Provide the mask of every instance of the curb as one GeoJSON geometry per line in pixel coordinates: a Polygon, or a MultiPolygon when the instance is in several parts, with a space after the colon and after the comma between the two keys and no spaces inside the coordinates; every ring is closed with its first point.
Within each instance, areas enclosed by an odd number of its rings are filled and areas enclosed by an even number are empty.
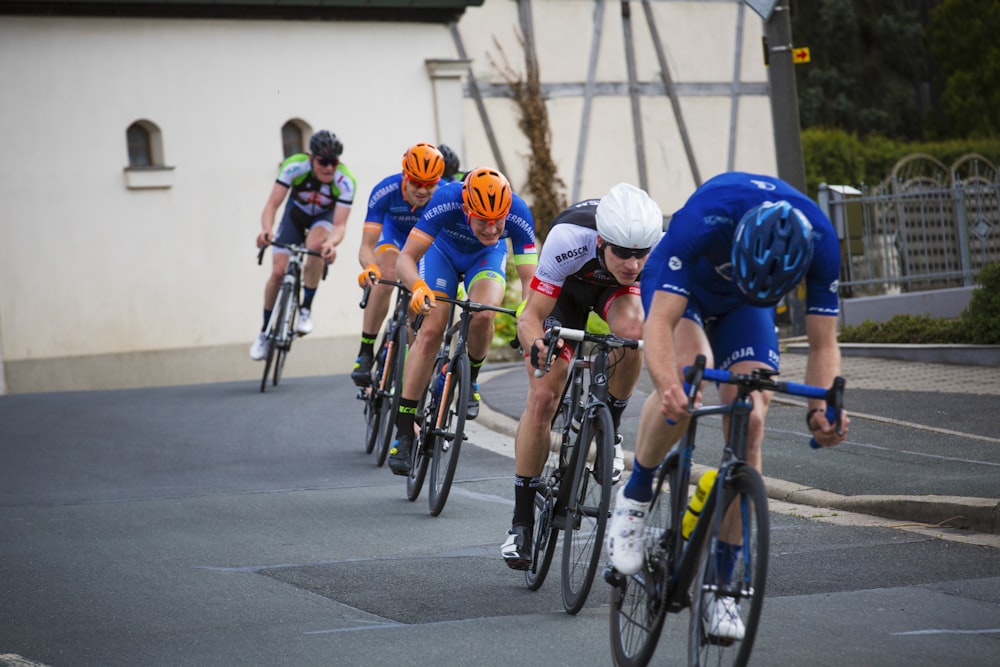
{"type": "MultiPolygon", "coordinates": [[[[874,495],[845,496],[824,490],[775,479],[763,477],[769,498],[807,506],[871,515],[893,520],[926,524],[938,527],[958,528],[991,534],[1000,533],[1000,500],[983,498],[928,495],[924,496],[874,495]]],[[[517,421],[488,407],[484,400],[481,404],[476,423],[490,430],[512,438],[516,434],[517,421]]],[[[633,452],[626,450],[626,470],[631,471],[633,452]]],[[[696,480],[704,466],[694,464],[692,477],[696,480]]]]}

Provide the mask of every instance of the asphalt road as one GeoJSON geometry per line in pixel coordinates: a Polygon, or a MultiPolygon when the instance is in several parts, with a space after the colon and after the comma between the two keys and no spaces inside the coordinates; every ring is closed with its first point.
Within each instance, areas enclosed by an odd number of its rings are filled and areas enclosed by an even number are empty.
{"type": "MultiPolygon", "coordinates": [[[[428,515],[425,492],[414,504],[405,499],[405,484],[363,452],[361,407],[347,377],[287,378],[278,389],[261,395],[253,382],[114,391],[0,396],[0,664],[68,665],[418,665],[609,665],[607,586],[599,580],[586,608],[574,618],[561,611],[557,566],[540,592],[527,592],[521,576],[504,567],[498,549],[512,512],[512,461],[503,452],[510,441],[473,424],[460,461],[458,482],[441,517],[428,515]]],[[[928,529],[774,502],[769,590],[755,656],[757,664],[866,665],[934,665],[960,660],[964,666],[995,664],[1000,627],[1000,546],[995,537],[928,529]]],[[[687,616],[670,618],[654,664],[682,664],[680,640],[687,616]]],[[[797,444],[809,466],[823,459],[797,444]]]]}

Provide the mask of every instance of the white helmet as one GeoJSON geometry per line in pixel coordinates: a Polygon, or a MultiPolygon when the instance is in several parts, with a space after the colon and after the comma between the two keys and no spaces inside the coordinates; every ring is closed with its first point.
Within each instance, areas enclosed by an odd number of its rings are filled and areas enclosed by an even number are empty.
{"type": "Polygon", "coordinates": [[[635,249],[652,247],[660,240],[663,230],[663,216],[660,208],[644,190],[626,183],[619,183],[611,188],[609,192],[601,199],[596,209],[596,225],[598,233],[605,241],[613,245],[635,249]]]}

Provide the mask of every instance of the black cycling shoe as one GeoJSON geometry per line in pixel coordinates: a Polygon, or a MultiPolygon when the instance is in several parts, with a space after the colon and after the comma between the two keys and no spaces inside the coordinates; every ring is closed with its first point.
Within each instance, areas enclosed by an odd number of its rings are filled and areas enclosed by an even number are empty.
{"type": "Polygon", "coordinates": [[[367,387],[372,384],[371,371],[373,363],[373,356],[370,354],[362,354],[357,357],[351,377],[355,384],[360,387],[367,387]]]}
{"type": "Polygon", "coordinates": [[[394,474],[404,476],[409,475],[411,468],[411,450],[413,443],[413,436],[400,436],[393,442],[390,452],[388,463],[391,470],[394,474]]]}
{"type": "Polygon", "coordinates": [[[526,570],[530,568],[532,561],[531,546],[533,526],[514,525],[509,530],[505,541],[501,548],[501,553],[508,567],[515,570],[526,570]]]}

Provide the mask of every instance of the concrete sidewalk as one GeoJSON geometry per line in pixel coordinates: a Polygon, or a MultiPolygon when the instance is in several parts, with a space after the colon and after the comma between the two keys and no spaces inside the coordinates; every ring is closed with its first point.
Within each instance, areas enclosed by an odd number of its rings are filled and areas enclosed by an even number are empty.
{"type": "MultiPolygon", "coordinates": [[[[765,449],[765,480],[770,498],[811,506],[986,533],[1000,534],[1000,438],[994,437],[1000,427],[1000,368],[943,364],[855,356],[843,357],[843,374],[847,380],[847,408],[852,420],[850,436],[844,444],[811,457],[797,443],[791,447],[774,443],[789,434],[799,439],[805,437],[801,414],[804,402],[791,397],[776,396],[769,417],[769,434],[765,449]]],[[[513,439],[526,395],[527,377],[522,365],[515,363],[491,366],[480,378],[484,405],[477,424],[513,439]]],[[[642,404],[652,387],[644,372],[621,425],[627,448],[634,443],[635,425],[642,404]]],[[[782,378],[802,382],[806,363],[805,354],[785,353],[782,358],[782,378]]]]}

